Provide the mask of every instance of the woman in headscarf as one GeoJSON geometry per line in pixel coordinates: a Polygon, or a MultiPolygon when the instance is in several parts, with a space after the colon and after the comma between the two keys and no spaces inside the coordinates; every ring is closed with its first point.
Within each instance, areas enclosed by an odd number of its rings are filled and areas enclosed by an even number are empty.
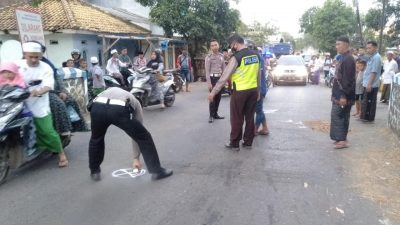
{"type": "MultiPolygon", "coordinates": [[[[157,51],[153,51],[151,54],[151,59],[147,64],[147,68],[150,68],[156,71],[158,76],[162,76],[163,70],[164,68],[163,61],[162,61],[160,53],[157,51]]],[[[150,79],[150,83],[152,86],[153,94],[157,95],[157,96],[159,99],[161,104],[161,108],[165,108],[164,101],[164,96],[160,87],[159,86],[157,78],[156,80],[156,75],[152,75],[150,79]]]]}

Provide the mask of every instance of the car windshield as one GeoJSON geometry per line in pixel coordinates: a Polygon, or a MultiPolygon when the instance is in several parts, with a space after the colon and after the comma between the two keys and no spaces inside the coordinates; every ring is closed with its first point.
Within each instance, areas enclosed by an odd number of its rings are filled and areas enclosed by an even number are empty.
{"type": "Polygon", "coordinates": [[[304,65],[304,62],[302,58],[301,57],[293,56],[284,56],[280,58],[277,63],[279,64],[277,65],[304,65]]]}

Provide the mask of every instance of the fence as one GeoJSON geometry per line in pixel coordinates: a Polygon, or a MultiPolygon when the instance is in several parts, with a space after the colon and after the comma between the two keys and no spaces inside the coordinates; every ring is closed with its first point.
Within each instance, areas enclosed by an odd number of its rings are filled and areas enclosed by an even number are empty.
{"type": "Polygon", "coordinates": [[[389,116],[388,120],[389,126],[398,137],[400,137],[400,81],[400,77],[396,77],[399,78],[393,82],[391,88],[391,93],[389,107],[389,116]]]}

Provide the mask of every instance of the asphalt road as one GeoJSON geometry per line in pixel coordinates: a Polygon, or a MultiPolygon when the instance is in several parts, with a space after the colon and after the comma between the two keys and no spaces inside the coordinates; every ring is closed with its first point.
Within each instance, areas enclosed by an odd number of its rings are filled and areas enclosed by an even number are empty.
{"type": "Polygon", "coordinates": [[[103,180],[97,183],[91,181],[89,175],[87,150],[90,133],[77,133],[67,151],[71,165],[65,169],[57,169],[56,158],[47,158],[12,173],[6,183],[0,187],[0,225],[125,225],[129,224],[152,225],[335,225],[376,225],[384,217],[379,206],[359,196],[352,188],[352,179],[344,173],[346,152],[333,150],[331,142],[327,133],[315,131],[306,126],[306,121],[330,121],[330,89],[322,86],[275,87],[270,90],[266,100],[265,109],[271,135],[256,137],[252,151],[243,149],[239,152],[227,151],[223,146],[229,136],[229,97],[223,97],[219,113],[228,117],[209,125],[206,87],[204,83],[195,83],[191,93],[178,93],[174,107],[162,111],[156,107],[145,109],[145,124],[151,132],[155,140],[163,166],[174,170],[173,177],[153,182],[149,174],[136,178],[116,178],[111,175],[113,171],[131,166],[130,140],[122,131],[115,127],[110,128],[106,137],[106,154],[102,169],[103,180]]]}

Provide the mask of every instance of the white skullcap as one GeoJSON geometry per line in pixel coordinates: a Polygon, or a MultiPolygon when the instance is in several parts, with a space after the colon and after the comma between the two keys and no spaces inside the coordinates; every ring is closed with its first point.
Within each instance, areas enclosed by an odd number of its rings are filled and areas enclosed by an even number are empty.
{"type": "Polygon", "coordinates": [[[111,52],[111,54],[114,54],[119,52],[115,49],[114,48],[111,52]]]}
{"type": "Polygon", "coordinates": [[[26,42],[28,43],[23,43],[22,46],[23,52],[38,53],[42,53],[42,48],[40,44],[33,42],[26,42]]]}
{"type": "Polygon", "coordinates": [[[393,56],[394,52],[393,51],[389,51],[385,54],[392,54],[393,56]]]}
{"type": "Polygon", "coordinates": [[[90,60],[91,63],[98,63],[98,58],[94,56],[95,57],[91,57],[90,60]]]}

